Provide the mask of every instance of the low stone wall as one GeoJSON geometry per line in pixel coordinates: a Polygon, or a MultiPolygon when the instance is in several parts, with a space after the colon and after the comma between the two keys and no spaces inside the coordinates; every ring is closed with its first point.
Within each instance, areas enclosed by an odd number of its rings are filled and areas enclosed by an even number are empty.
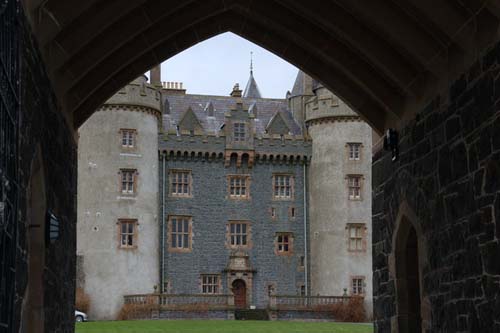
{"type": "Polygon", "coordinates": [[[219,319],[223,320],[227,319],[230,320],[234,319],[234,310],[208,310],[204,311],[174,310],[160,310],[158,315],[158,319],[219,319]]]}
{"type": "Polygon", "coordinates": [[[128,295],[124,296],[124,300],[123,317],[120,319],[234,319],[234,297],[231,295],[217,294],[142,294],[138,295],[128,295]]]}
{"type": "Polygon", "coordinates": [[[327,321],[335,321],[335,317],[333,312],[325,311],[315,311],[309,310],[311,311],[299,310],[277,310],[273,311],[269,311],[269,316],[271,320],[294,320],[327,321]]]}

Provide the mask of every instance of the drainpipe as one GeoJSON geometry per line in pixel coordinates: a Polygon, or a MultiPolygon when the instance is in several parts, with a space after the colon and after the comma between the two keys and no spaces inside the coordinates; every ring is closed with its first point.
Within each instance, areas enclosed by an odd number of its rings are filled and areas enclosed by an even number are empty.
{"type": "Polygon", "coordinates": [[[308,288],[309,281],[308,280],[308,244],[307,239],[308,235],[307,230],[307,185],[306,187],[307,181],[307,161],[305,161],[303,165],[303,198],[304,214],[303,218],[304,238],[304,262],[305,284],[305,295],[307,296],[309,295],[308,288]]]}
{"type": "Polygon", "coordinates": [[[161,247],[160,254],[161,252],[160,258],[161,262],[160,281],[161,285],[160,286],[161,293],[165,293],[164,287],[165,263],[165,178],[166,174],[165,169],[165,154],[163,151],[162,156],[162,191],[161,204],[160,202],[161,208],[161,216],[162,220],[161,225],[161,247]]]}

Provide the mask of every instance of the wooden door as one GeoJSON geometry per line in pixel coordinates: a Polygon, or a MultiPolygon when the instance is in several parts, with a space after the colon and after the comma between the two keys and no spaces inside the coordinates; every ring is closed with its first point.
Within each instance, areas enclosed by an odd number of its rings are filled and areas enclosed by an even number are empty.
{"type": "Polygon", "coordinates": [[[236,280],[232,283],[232,289],[234,296],[234,300],[235,306],[237,309],[241,309],[246,308],[246,285],[244,281],[240,279],[236,280]]]}

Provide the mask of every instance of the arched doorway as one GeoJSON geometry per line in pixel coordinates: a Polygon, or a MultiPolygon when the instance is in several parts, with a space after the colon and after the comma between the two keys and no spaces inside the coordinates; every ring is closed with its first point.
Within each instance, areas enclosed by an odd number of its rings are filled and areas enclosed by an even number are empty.
{"type": "Polygon", "coordinates": [[[22,317],[22,327],[21,332],[26,333],[43,333],[45,320],[44,311],[44,298],[43,275],[45,264],[45,230],[46,202],[44,178],[44,171],[40,147],[38,147],[36,155],[32,163],[28,202],[27,221],[28,264],[28,279],[23,306],[22,317]]]}
{"type": "Polygon", "coordinates": [[[416,333],[422,331],[421,294],[419,249],[417,231],[407,219],[403,218],[400,223],[396,241],[395,262],[396,266],[397,310],[398,324],[399,332],[404,333],[416,333]]]}
{"type": "Polygon", "coordinates": [[[246,308],[247,301],[246,300],[246,286],[245,282],[241,279],[236,279],[232,284],[232,289],[234,296],[234,300],[235,306],[237,309],[241,309],[246,308]]]}

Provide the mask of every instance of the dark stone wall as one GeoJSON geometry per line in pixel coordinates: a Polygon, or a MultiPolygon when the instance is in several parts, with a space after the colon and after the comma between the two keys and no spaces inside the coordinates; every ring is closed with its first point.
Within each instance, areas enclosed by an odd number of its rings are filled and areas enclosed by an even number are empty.
{"type": "Polygon", "coordinates": [[[446,96],[438,96],[400,132],[400,160],[392,164],[390,153],[381,152],[374,156],[373,169],[373,245],[374,313],[377,332],[391,332],[391,317],[396,315],[395,281],[389,270],[389,255],[393,250],[392,237],[396,227],[396,220],[401,202],[405,200],[417,216],[427,251],[426,265],[422,268],[424,297],[428,297],[431,307],[431,332],[500,332],[500,324],[500,172],[500,43],[492,48],[451,86],[446,96]]]}
{"type": "Polygon", "coordinates": [[[46,205],[60,220],[60,239],[51,244],[47,244],[45,249],[44,292],[45,332],[74,332],[74,307],[76,236],[76,146],[71,130],[65,121],[51,89],[51,85],[44,70],[44,66],[28,24],[21,13],[19,28],[21,32],[21,98],[19,134],[19,229],[16,259],[16,287],[15,322],[18,326],[13,331],[19,331],[21,312],[26,290],[28,269],[27,234],[28,230],[26,223],[32,160],[36,157],[36,151],[40,146],[45,178],[46,205]]]}

